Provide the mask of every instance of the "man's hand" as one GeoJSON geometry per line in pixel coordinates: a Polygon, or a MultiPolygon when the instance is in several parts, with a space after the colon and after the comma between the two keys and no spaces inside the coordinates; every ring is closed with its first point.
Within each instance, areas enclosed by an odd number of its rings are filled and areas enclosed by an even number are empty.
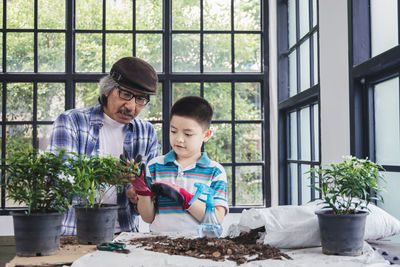
{"type": "Polygon", "coordinates": [[[129,199],[131,203],[136,204],[137,204],[138,200],[138,197],[133,187],[131,187],[126,190],[126,195],[128,199],[129,199]]]}
{"type": "Polygon", "coordinates": [[[185,210],[189,209],[191,205],[189,205],[190,200],[193,198],[193,195],[188,192],[184,189],[177,186],[171,183],[165,181],[161,181],[153,184],[151,186],[152,191],[158,195],[163,195],[161,196],[167,197],[182,205],[182,206],[185,210]]]}

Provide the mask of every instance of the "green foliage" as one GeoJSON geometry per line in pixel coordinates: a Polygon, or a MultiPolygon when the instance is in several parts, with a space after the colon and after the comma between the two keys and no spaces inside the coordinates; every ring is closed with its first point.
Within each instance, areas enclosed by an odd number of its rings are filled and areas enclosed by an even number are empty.
{"type": "Polygon", "coordinates": [[[332,208],[335,214],[349,214],[356,213],[356,209],[366,209],[371,200],[378,200],[383,202],[383,198],[378,193],[383,189],[378,186],[378,180],[385,181],[381,172],[385,170],[381,166],[367,159],[359,159],[355,157],[347,156],[342,163],[335,164],[335,163],[330,164],[330,168],[313,168],[306,173],[311,173],[311,178],[315,179],[311,187],[320,192],[324,204],[327,204],[322,208],[332,208]]]}
{"type": "Polygon", "coordinates": [[[3,166],[7,175],[5,186],[7,193],[6,197],[11,200],[19,204],[23,204],[28,206],[28,214],[33,213],[44,213],[53,212],[56,210],[60,213],[69,208],[73,193],[72,184],[65,175],[67,167],[64,160],[66,154],[65,150],[59,150],[58,156],[48,152],[41,154],[33,150],[26,150],[12,153],[3,161],[8,164],[3,166]]]}

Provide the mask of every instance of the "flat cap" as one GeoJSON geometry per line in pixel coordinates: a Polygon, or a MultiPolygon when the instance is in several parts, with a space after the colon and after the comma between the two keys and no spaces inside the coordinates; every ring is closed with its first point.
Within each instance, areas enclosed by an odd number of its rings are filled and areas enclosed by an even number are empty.
{"type": "Polygon", "coordinates": [[[142,93],[151,95],[155,95],[157,89],[158,83],[158,79],[157,74],[153,67],[148,63],[140,58],[134,57],[125,57],[118,60],[112,67],[110,71],[110,76],[119,84],[129,89],[142,93]]]}

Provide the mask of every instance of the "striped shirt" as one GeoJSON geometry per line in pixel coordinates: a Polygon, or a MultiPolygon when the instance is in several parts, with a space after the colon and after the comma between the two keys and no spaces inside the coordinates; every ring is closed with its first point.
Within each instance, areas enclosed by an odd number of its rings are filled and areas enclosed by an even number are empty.
{"type": "MultiPolygon", "coordinates": [[[[101,106],[97,106],[81,109],[73,109],[66,111],[59,116],[53,124],[48,151],[56,153],[58,148],[63,148],[70,152],[74,152],[80,155],[99,155],[100,151],[99,140],[99,134],[100,130],[103,125],[103,112],[101,106]]],[[[158,147],[157,136],[154,128],[151,123],[140,119],[134,119],[123,128],[126,133],[123,145],[131,158],[135,158],[138,154],[142,155],[147,162],[158,155],[158,147]]],[[[138,221],[136,205],[132,205],[126,197],[124,188],[123,192],[117,194],[117,204],[119,205],[118,216],[118,221],[122,231],[138,231],[138,221]]],[[[76,235],[75,214],[73,207],[70,210],[65,212],[63,218],[62,235],[76,235]]],[[[75,199],[73,204],[78,203],[75,199]]],[[[114,141],[119,143],[119,140],[114,141]]]]}
{"type": "MultiPolygon", "coordinates": [[[[183,169],[175,159],[175,153],[172,149],[167,155],[157,157],[150,161],[147,167],[147,179],[151,182],[166,181],[174,184],[184,189],[194,195],[197,189],[194,185],[196,183],[202,183],[206,184],[215,190],[214,200],[215,206],[224,206],[228,212],[227,185],[226,173],[223,167],[218,163],[209,159],[205,151],[197,162],[183,169]]],[[[186,210],[179,204],[166,197],[157,196],[157,208],[155,218],[150,226],[150,230],[156,232],[196,231],[199,222],[186,210]]],[[[204,202],[206,198],[203,194],[200,198],[204,202]]]]}

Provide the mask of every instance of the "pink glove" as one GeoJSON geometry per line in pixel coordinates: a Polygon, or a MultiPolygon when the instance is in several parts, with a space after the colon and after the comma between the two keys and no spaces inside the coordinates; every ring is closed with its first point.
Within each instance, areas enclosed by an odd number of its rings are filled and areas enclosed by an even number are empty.
{"type": "Polygon", "coordinates": [[[164,181],[160,181],[162,182],[157,182],[151,185],[152,192],[157,193],[155,194],[160,195],[169,198],[182,205],[182,206],[185,210],[189,209],[191,205],[188,204],[193,197],[194,196],[185,190],[171,183],[164,181]]]}
{"type": "Polygon", "coordinates": [[[145,163],[141,163],[140,170],[141,168],[141,172],[139,177],[137,174],[135,174],[133,179],[131,179],[131,182],[136,194],[144,196],[152,196],[156,195],[150,190],[151,186],[146,177],[145,163]]]}

